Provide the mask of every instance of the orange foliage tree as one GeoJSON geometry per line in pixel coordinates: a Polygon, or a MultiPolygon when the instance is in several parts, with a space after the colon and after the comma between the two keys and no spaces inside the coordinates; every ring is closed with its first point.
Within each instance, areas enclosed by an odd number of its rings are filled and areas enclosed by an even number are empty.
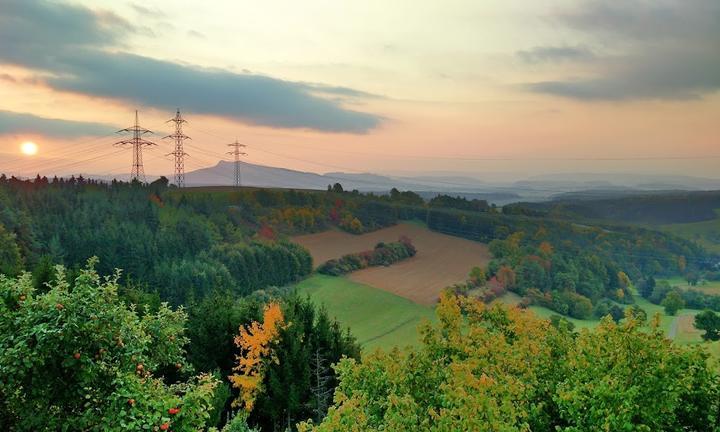
{"type": "Polygon", "coordinates": [[[241,354],[236,357],[238,363],[233,369],[236,373],[228,377],[234,387],[240,390],[240,395],[232,404],[241,407],[248,413],[252,411],[257,396],[262,389],[262,383],[264,376],[264,362],[268,360],[277,361],[273,354],[273,342],[277,340],[280,330],[285,327],[284,318],[279,303],[272,302],[265,306],[263,317],[263,323],[253,322],[246,328],[241,326],[238,335],[234,338],[234,342],[241,350],[241,354]]]}

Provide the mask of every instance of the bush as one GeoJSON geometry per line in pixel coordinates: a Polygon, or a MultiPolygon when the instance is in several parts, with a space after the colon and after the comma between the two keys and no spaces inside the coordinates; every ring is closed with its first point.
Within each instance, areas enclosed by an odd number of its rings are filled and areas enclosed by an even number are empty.
{"type": "Polygon", "coordinates": [[[56,266],[54,279],[45,293],[35,293],[31,275],[26,273],[13,280],[0,275],[0,368],[3,376],[0,382],[0,421],[11,430],[154,430],[166,424],[175,431],[196,431],[207,426],[217,382],[211,375],[202,375],[182,381],[186,368],[183,346],[189,343],[184,331],[186,316],[182,309],[173,311],[164,303],[156,313],[146,313],[141,317],[134,307],[128,307],[117,297],[119,274],[103,280],[92,268],[96,261],[92,260],[71,284],[67,282],[64,268],[56,266]],[[178,383],[167,385],[162,375],[178,383]]]}
{"type": "Polygon", "coordinates": [[[700,330],[704,330],[705,332],[702,336],[703,339],[707,341],[715,341],[720,340],[720,315],[719,315],[712,311],[707,310],[701,313],[700,313],[695,316],[694,326],[700,330]]]}
{"type": "Polygon", "coordinates": [[[646,323],[648,318],[647,313],[644,309],[637,305],[633,305],[626,309],[626,314],[642,324],[646,323]]]}
{"type": "Polygon", "coordinates": [[[416,254],[416,249],[409,238],[403,236],[397,242],[389,243],[379,242],[373,250],[352,254],[345,255],[339,259],[333,259],[326,262],[317,269],[319,273],[335,276],[339,276],[357,270],[373,266],[387,266],[399,261],[412,257],[416,254]]]}
{"type": "Polygon", "coordinates": [[[659,305],[671,290],[673,289],[667,281],[658,281],[651,294],[648,298],[649,302],[659,305]]]}
{"type": "Polygon", "coordinates": [[[665,310],[666,314],[671,315],[675,315],[677,312],[685,307],[685,303],[681,295],[677,290],[674,290],[669,292],[665,298],[661,303],[665,310]]]}

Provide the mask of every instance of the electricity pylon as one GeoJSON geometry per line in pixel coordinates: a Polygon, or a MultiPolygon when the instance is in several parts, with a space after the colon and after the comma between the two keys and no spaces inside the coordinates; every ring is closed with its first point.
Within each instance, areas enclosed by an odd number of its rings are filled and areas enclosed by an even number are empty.
{"type": "Polygon", "coordinates": [[[173,139],[175,143],[174,151],[165,156],[174,155],[175,167],[175,183],[178,188],[183,188],[185,184],[184,156],[189,155],[184,152],[183,145],[185,139],[192,139],[183,133],[182,127],[183,123],[187,123],[186,119],[183,119],[178,108],[175,117],[167,121],[166,123],[172,122],[175,123],[175,129],[174,133],[163,138],[164,139],[173,139]]]}
{"type": "Polygon", "coordinates": [[[151,146],[156,145],[155,143],[144,139],[143,136],[147,134],[153,134],[150,130],[140,127],[138,119],[138,112],[136,109],[135,114],[135,125],[118,131],[117,133],[128,133],[132,132],[133,136],[132,138],[120,141],[113,144],[116,146],[126,146],[131,145],[133,150],[133,162],[131,170],[131,180],[136,180],[145,183],[146,181],[143,164],[142,153],[142,148],[145,146],[151,146]]]}
{"type": "Polygon", "coordinates": [[[235,186],[240,188],[241,184],[240,163],[240,155],[247,155],[247,153],[240,151],[240,147],[248,147],[244,144],[240,144],[237,140],[235,142],[227,145],[235,149],[226,154],[234,155],[235,166],[234,168],[235,186]]]}

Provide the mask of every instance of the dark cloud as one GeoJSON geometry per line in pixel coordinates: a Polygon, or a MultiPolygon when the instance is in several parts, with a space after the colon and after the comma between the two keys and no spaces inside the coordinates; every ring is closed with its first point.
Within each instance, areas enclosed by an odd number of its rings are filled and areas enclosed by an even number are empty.
{"type": "Polygon", "coordinates": [[[540,46],[527,50],[518,51],[516,54],[520,59],[527,63],[559,62],[568,61],[585,61],[594,58],[593,52],[588,48],[579,46],[575,47],[569,46],[540,46]]]}
{"type": "Polygon", "coordinates": [[[65,52],[90,48],[100,48],[119,44],[118,35],[124,32],[135,32],[134,27],[121,17],[108,12],[96,12],[85,8],[50,2],[29,0],[0,0],[0,57],[3,61],[34,67],[48,68],[65,52]]]}
{"type": "Polygon", "coordinates": [[[705,95],[720,90],[720,2],[716,0],[680,0],[654,1],[630,0],[619,2],[604,2],[597,0],[590,0],[571,10],[559,12],[554,18],[563,25],[585,34],[614,54],[594,59],[594,76],[530,83],[523,86],[531,91],[582,100],[604,100],[613,101],[636,100],[668,100],[701,98],[705,95]]]}
{"type": "Polygon", "coordinates": [[[28,133],[39,133],[48,136],[66,138],[85,136],[104,135],[112,133],[119,128],[106,124],[45,118],[25,113],[19,113],[10,111],[0,110],[0,135],[28,133]]]}
{"type": "Polygon", "coordinates": [[[109,54],[97,51],[87,51],[77,54],[69,54],[62,60],[68,73],[48,78],[47,83],[56,89],[124,100],[131,103],[171,110],[179,106],[195,113],[215,115],[241,119],[253,124],[291,128],[311,128],[325,131],[363,133],[377,126],[380,120],[375,116],[342,108],[335,102],[311,95],[306,84],[284,81],[259,75],[237,74],[218,69],[207,69],[177,64],[125,53],[109,54]]]}
{"type": "Polygon", "coordinates": [[[164,61],[119,51],[121,41],[117,38],[118,30],[129,32],[142,32],[115,15],[96,12],[77,6],[39,1],[15,0],[0,0],[0,62],[16,64],[51,73],[45,80],[54,89],[126,101],[130,103],[172,110],[179,105],[189,112],[227,117],[259,125],[288,128],[305,128],[333,132],[365,133],[381,124],[381,117],[344,108],[342,102],[319,97],[318,92],[346,96],[361,96],[366,94],[352,89],[286,81],[257,74],[240,74],[218,69],[210,69],[164,61]]]}
{"type": "Polygon", "coordinates": [[[718,23],[720,16],[720,4],[715,0],[665,0],[661,1],[629,0],[612,2],[597,0],[584,0],[578,7],[556,13],[556,20],[560,23],[587,33],[600,34],[605,38],[610,37],[633,41],[650,41],[657,42],[693,40],[699,42],[709,37],[715,36],[714,42],[717,43],[720,30],[718,23]]]}

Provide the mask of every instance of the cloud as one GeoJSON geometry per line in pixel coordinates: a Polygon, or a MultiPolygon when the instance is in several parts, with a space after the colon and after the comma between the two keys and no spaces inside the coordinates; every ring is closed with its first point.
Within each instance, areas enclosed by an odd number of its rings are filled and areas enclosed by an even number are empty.
{"type": "Polygon", "coordinates": [[[57,119],[45,118],[26,113],[22,113],[0,110],[0,135],[12,134],[35,133],[39,133],[43,135],[62,138],[71,138],[85,136],[106,135],[115,132],[118,128],[114,126],[100,123],[84,122],[57,119]]]}
{"type": "Polygon", "coordinates": [[[540,46],[527,50],[518,51],[516,54],[522,61],[533,64],[534,63],[572,61],[586,61],[594,58],[593,52],[588,48],[580,46],[575,47],[569,46],[540,46]]]}
{"type": "Polygon", "coordinates": [[[377,116],[340,108],[336,102],[313,96],[305,84],[280,80],[260,75],[238,74],[218,69],[208,69],[190,66],[183,66],[173,63],[125,53],[108,54],[100,51],[87,51],[77,54],[67,54],[63,60],[66,69],[69,73],[47,78],[47,83],[55,89],[124,100],[130,103],[151,106],[169,110],[182,107],[191,112],[240,119],[253,124],[289,128],[311,128],[324,131],[363,133],[377,126],[380,120],[377,116]]]}
{"type": "Polygon", "coordinates": [[[130,25],[121,18],[104,12],[97,12],[78,6],[41,1],[13,0],[0,0],[0,41],[0,61],[32,68],[46,73],[45,82],[54,89],[125,101],[129,103],[171,110],[179,106],[189,112],[225,117],[257,125],[286,128],[305,128],[330,132],[365,133],[379,126],[383,119],[377,115],[355,111],[342,106],[342,100],[332,100],[319,96],[323,93],[344,96],[364,96],[363,92],[352,89],[287,81],[258,74],[236,73],[225,70],[204,68],[160,60],[124,52],[117,34],[144,31],[130,25]],[[37,33],[26,29],[40,29],[37,33]]]}
{"type": "Polygon", "coordinates": [[[194,30],[191,29],[186,32],[188,36],[198,39],[206,39],[206,36],[202,33],[198,31],[194,30]]]}
{"type": "Polygon", "coordinates": [[[162,10],[158,8],[151,8],[140,4],[134,3],[130,3],[130,7],[139,15],[146,16],[151,16],[157,18],[164,18],[168,15],[162,10]]]}
{"type": "Polygon", "coordinates": [[[655,1],[631,0],[620,2],[604,2],[597,0],[589,0],[574,9],[559,12],[553,18],[560,24],[579,32],[607,48],[613,54],[593,59],[594,74],[584,77],[566,77],[562,79],[540,82],[526,83],[523,87],[530,91],[581,100],[596,101],[669,100],[696,99],[720,90],[720,3],[715,0],[677,0],[655,1]]]}

